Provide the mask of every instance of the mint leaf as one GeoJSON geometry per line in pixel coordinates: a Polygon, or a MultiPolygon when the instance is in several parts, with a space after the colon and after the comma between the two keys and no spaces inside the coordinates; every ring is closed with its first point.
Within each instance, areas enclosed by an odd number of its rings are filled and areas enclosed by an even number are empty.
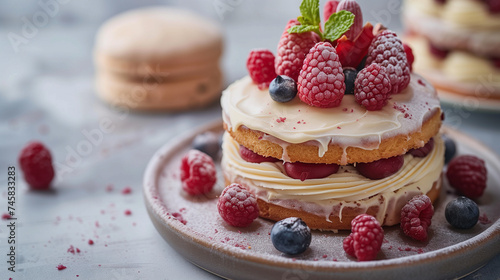
{"type": "Polygon", "coordinates": [[[290,33],[302,33],[311,31],[319,33],[319,28],[318,26],[308,25],[298,25],[292,27],[287,30],[289,34],[290,33]]]}
{"type": "Polygon", "coordinates": [[[319,25],[321,21],[320,17],[319,4],[319,0],[303,0],[300,6],[300,11],[302,16],[298,18],[299,22],[303,25],[319,25]]]}
{"type": "Polygon", "coordinates": [[[331,41],[334,41],[341,37],[352,25],[354,21],[354,14],[345,10],[341,10],[331,15],[327,22],[325,23],[324,38],[325,38],[331,41]]]}

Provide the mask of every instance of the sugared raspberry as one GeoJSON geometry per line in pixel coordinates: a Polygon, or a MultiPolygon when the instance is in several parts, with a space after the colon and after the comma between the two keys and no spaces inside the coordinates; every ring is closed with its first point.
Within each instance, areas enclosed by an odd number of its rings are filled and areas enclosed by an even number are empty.
{"type": "Polygon", "coordinates": [[[181,159],[181,178],[182,188],[191,195],[196,195],[205,194],[211,191],[216,181],[216,170],[215,165],[211,157],[200,151],[192,149],[181,159]]]}
{"type": "Polygon", "coordinates": [[[323,17],[325,22],[328,21],[329,17],[334,13],[336,12],[339,1],[333,0],[329,0],[324,4],[323,17]]]}
{"type": "Polygon", "coordinates": [[[481,197],[486,187],[487,175],[487,169],[483,160],[473,155],[464,155],[453,158],[448,164],[446,175],[451,186],[456,189],[462,194],[472,199],[481,197]]]}
{"type": "Polygon", "coordinates": [[[395,33],[389,30],[384,30],[384,31],[375,36],[369,48],[366,64],[376,63],[385,68],[391,82],[392,89],[391,94],[397,94],[404,90],[408,85],[410,81],[410,71],[408,62],[404,48],[402,43],[395,33]]]}
{"type": "Polygon", "coordinates": [[[403,45],[407,58],[409,69],[411,73],[412,71],[412,66],[414,62],[414,57],[412,49],[408,44],[404,43],[403,44],[403,45]]]}
{"type": "Polygon", "coordinates": [[[25,180],[32,189],[41,190],[48,189],[52,180],[53,180],[55,174],[52,163],[52,158],[49,150],[40,142],[32,142],[25,146],[22,150],[19,157],[19,162],[24,175],[25,180]]]}
{"type": "Polygon", "coordinates": [[[390,95],[392,87],[388,76],[385,69],[376,63],[372,63],[367,67],[363,69],[359,72],[355,81],[355,101],[370,111],[381,110],[386,105],[390,95]]]}
{"type": "Polygon", "coordinates": [[[423,241],[427,239],[427,229],[431,224],[431,220],[434,213],[434,209],[431,201],[429,197],[425,195],[417,195],[412,198],[401,210],[401,215],[400,226],[404,233],[408,236],[419,241],[423,241]]]}
{"type": "Polygon", "coordinates": [[[225,188],[222,192],[218,200],[217,206],[220,216],[229,224],[236,227],[247,227],[259,216],[259,212],[256,197],[251,193],[239,184],[233,183],[225,188]]]}
{"type": "Polygon", "coordinates": [[[251,51],[247,59],[247,63],[246,64],[248,72],[253,81],[258,85],[259,89],[263,89],[269,87],[270,82],[277,76],[275,71],[274,64],[275,58],[272,52],[266,49],[257,49],[251,51]]]}
{"type": "Polygon", "coordinates": [[[360,214],[351,221],[351,233],[343,242],[343,247],[346,253],[358,259],[358,261],[369,261],[375,259],[377,254],[380,250],[384,236],[384,232],[378,221],[373,216],[365,214],[360,214]]]}
{"type": "Polygon", "coordinates": [[[297,85],[299,98],[309,105],[317,107],[326,108],[339,106],[344,94],[345,90],[344,73],[335,49],[329,42],[319,42],[310,50],[305,59],[299,76],[297,85]]]}
{"type": "Polygon", "coordinates": [[[288,33],[288,29],[293,26],[300,25],[300,23],[295,19],[289,21],[284,31],[278,44],[277,53],[275,60],[275,70],[277,75],[285,75],[292,78],[297,82],[299,74],[303,64],[304,59],[310,50],[316,43],[320,41],[319,37],[315,32],[295,33],[288,33]]]}

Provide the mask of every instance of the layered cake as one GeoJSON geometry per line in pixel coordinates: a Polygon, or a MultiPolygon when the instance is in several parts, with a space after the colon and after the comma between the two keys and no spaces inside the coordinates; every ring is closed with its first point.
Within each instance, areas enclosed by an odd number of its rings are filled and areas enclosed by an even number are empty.
{"type": "Polygon", "coordinates": [[[411,46],[416,56],[414,68],[415,72],[420,73],[437,87],[438,91],[454,94],[457,98],[471,96],[488,100],[500,100],[500,2],[496,1],[461,0],[405,0],[403,19],[408,33],[408,42],[411,46]]]}
{"type": "Polygon", "coordinates": [[[361,11],[356,1],[341,1],[331,13],[323,31],[307,26],[316,24],[313,19],[307,19],[301,5],[302,18],[290,21],[283,32],[275,58],[269,50],[253,50],[247,61],[249,76],[236,81],[224,91],[221,100],[224,127],[222,169],[227,184],[238,183],[257,196],[260,217],[277,221],[289,217],[299,217],[312,229],[328,230],[351,229],[351,220],[360,214],[366,213],[375,217],[382,226],[399,224],[401,208],[415,195],[426,194],[433,201],[438,197],[441,184],[441,174],[444,162],[444,146],[439,133],[442,115],[435,88],[420,76],[409,71],[410,65],[402,44],[396,34],[380,26],[373,27],[370,23],[363,24],[361,11]],[[331,36],[328,26],[348,26],[338,37],[331,36]],[[296,95],[282,95],[282,88],[286,92],[295,89],[296,95]]]}

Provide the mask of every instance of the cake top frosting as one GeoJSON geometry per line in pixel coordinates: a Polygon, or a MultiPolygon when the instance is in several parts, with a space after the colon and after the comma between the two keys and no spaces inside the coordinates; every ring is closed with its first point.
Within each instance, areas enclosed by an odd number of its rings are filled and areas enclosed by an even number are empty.
{"type": "Polygon", "coordinates": [[[303,143],[316,140],[319,145],[320,155],[325,152],[330,143],[346,147],[360,147],[366,149],[376,149],[381,140],[402,134],[407,134],[419,130],[425,121],[441,107],[435,89],[418,75],[412,74],[410,85],[401,93],[392,96],[388,103],[381,111],[368,111],[355,102],[353,95],[345,95],[340,106],[332,108],[320,108],[307,105],[296,98],[285,104],[272,101],[267,89],[259,90],[248,76],[234,83],[223,92],[221,100],[224,122],[233,129],[243,126],[265,133],[288,143],[303,143]],[[368,143],[375,143],[373,147],[367,146],[368,143]]]}

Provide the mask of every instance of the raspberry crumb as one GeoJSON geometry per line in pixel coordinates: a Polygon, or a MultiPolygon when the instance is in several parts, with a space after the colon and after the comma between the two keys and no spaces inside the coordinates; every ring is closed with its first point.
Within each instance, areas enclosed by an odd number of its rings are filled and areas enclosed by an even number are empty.
{"type": "Polygon", "coordinates": [[[89,245],[93,245],[94,243],[95,242],[91,239],[89,239],[88,242],[89,245]]]}
{"type": "Polygon", "coordinates": [[[2,220],[7,220],[11,218],[11,215],[7,214],[9,213],[6,213],[2,214],[2,220]]]}
{"type": "Polygon", "coordinates": [[[284,123],[286,119],[286,117],[281,117],[277,119],[276,118],[276,122],[280,123],[284,123]]]}
{"type": "Polygon", "coordinates": [[[57,268],[59,271],[62,270],[66,269],[67,267],[61,264],[60,263],[57,267],[57,268]]]}
{"type": "Polygon", "coordinates": [[[483,214],[479,216],[479,222],[484,225],[487,224],[489,224],[493,222],[487,217],[486,213],[483,213],[483,214]]]}
{"type": "Polygon", "coordinates": [[[130,216],[132,214],[131,210],[127,209],[128,210],[125,210],[124,214],[128,216],[130,216]]]}
{"type": "Polygon", "coordinates": [[[129,194],[133,191],[132,190],[131,188],[127,186],[127,187],[124,188],[121,193],[124,194],[129,194]]]}
{"type": "Polygon", "coordinates": [[[179,221],[183,224],[186,225],[187,223],[187,221],[183,218],[182,214],[175,212],[176,213],[172,213],[172,215],[175,219],[179,221]]]}

